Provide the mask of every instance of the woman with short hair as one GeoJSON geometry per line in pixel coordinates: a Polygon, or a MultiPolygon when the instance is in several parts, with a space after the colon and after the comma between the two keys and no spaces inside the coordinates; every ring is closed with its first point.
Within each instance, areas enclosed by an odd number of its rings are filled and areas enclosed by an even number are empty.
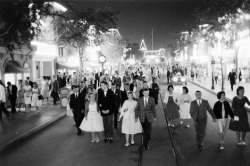
{"type": "Polygon", "coordinates": [[[30,109],[31,101],[32,92],[32,88],[30,84],[29,86],[29,82],[27,79],[25,82],[25,86],[23,87],[24,91],[24,102],[26,106],[25,111],[27,113],[29,113],[30,109]]]}
{"type": "Polygon", "coordinates": [[[234,116],[234,115],[231,108],[229,103],[226,101],[225,100],[225,93],[226,92],[222,91],[217,94],[217,98],[220,99],[214,105],[213,111],[216,117],[219,130],[220,148],[220,150],[223,150],[224,148],[224,139],[225,135],[228,125],[228,114],[233,120],[234,116]]]}
{"type": "Polygon", "coordinates": [[[247,97],[245,96],[244,95],[244,87],[240,86],[237,89],[237,96],[233,98],[232,107],[233,112],[235,117],[234,116],[234,121],[231,121],[229,127],[230,130],[235,131],[236,131],[237,140],[238,142],[237,144],[240,146],[246,146],[245,138],[246,134],[246,132],[248,132],[250,131],[250,127],[249,125],[247,112],[245,108],[245,104],[247,103],[250,107],[250,103],[247,97]]]}
{"type": "Polygon", "coordinates": [[[178,94],[174,92],[174,88],[173,85],[169,85],[168,88],[168,90],[165,95],[164,104],[164,111],[166,119],[168,119],[169,124],[168,125],[168,126],[175,127],[174,122],[174,120],[180,117],[178,105],[177,106],[178,100],[178,94]]]}
{"type": "Polygon", "coordinates": [[[103,119],[100,113],[98,105],[96,101],[96,94],[92,93],[89,93],[90,97],[90,100],[86,101],[85,108],[85,117],[82,122],[79,128],[84,131],[89,132],[91,133],[92,137],[91,143],[92,142],[99,142],[99,132],[105,131],[104,130],[103,119]]]}
{"type": "Polygon", "coordinates": [[[129,146],[130,145],[129,141],[129,137],[131,134],[131,144],[134,144],[134,135],[138,133],[142,133],[142,127],[140,122],[139,121],[135,122],[135,109],[137,105],[137,103],[134,99],[133,101],[133,92],[128,92],[128,100],[125,101],[121,109],[120,118],[123,117],[122,126],[122,134],[123,132],[126,136],[126,142],[125,146],[129,146]]]}
{"type": "MultiPolygon", "coordinates": [[[[180,124],[183,124],[183,120],[184,121],[192,118],[191,117],[189,110],[190,112],[190,106],[192,99],[190,95],[189,94],[188,95],[189,91],[187,87],[183,87],[183,93],[180,95],[178,103],[180,108],[180,120],[181,118],[180,124]]],[[[189,128],[190,126],[188,122],[187,120],[186,127],[189,128]]]]}

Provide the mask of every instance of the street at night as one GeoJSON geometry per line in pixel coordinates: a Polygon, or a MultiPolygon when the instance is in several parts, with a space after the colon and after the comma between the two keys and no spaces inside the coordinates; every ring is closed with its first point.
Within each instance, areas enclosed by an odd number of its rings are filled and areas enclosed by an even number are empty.
{"type": "Polygon", "coordinates": [[[250,124],[250,17],[250,0],[10,0],[0,0],[0,166],[197,166],[250,166],[250,124]]]}

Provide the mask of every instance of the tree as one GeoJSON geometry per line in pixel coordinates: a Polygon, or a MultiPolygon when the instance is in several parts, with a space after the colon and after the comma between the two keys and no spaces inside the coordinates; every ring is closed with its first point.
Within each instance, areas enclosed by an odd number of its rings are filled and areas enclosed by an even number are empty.
{"type": "Polygon", "coordinates": [[[43,0],[31,0],[27,1],[21,0],[15,1],[1,1],[0,4],[0,41],[10,52],[15,49],[15,45],[21,46],[22,45],[27,45],[29,46],[34,37],[41,35],[42,30],[40,21],[42,17],[53,16],[59,14],[53,10],[52,0],[47,0],[46,2],[43,0]]]}
{"type": "Polygon", "coordinates": [[[136,61],[137,60],[142,60],[143,58],[143,52],[139,50],[140,48],[140,44],[138,43],[128,43],[126,47],[126,48],[130,49],[126,52],[126,56],[125,60],[126,59],[130,58],[130,55],[134,55],[136,61]]]}
{"type": "Polygon", "coordinates": [[[127,42],[125,38],[119,34],[112,34],[109,32],[102,35],[102,42],[101,42],[104,49],[103,51],[105,52],[104,54],[106,55],[107,59],[116,60],[120,60],[122,55],[123,55],[123,49],[126,45],[126,41],[127,42]]]}
{"type": "Polygon", "coordinates": [[[55,29],[57,33],[57,37],[56,40],[58,44],[69,45],[77,49],[79,53],[80,65],[80,72],[82,72],[82,68],[83,66],[82,61],[82,57],[84,50],[89,43],[90,45],[89,41],[93,41],[95,45],[100,45],[101,41],[101,35],[108,31],[108,29],[116,27],[117,23],[117,15],[119,12],[113,10],[107,7],[95,9],[90,8],[86,9],[69,6],[69,10],[61,17],[55,21],[55,29]]]}

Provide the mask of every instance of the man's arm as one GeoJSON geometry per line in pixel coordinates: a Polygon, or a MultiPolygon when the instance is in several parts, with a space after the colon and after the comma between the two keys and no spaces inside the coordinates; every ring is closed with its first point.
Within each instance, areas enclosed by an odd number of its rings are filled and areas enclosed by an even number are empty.
{"type": "Polygon", "coordinates": [[[197,114],[194,108],[194,102],[191,102],[190,109],[190,114],[193,120],[196,121],[197,117],[197,114]]]}
{"type": "Polygon", "coordinates": [[[140,100],[138,100],[137,105],[135,109],[135,120],[137,120],[139,116],[140,106],[140,100]]]}

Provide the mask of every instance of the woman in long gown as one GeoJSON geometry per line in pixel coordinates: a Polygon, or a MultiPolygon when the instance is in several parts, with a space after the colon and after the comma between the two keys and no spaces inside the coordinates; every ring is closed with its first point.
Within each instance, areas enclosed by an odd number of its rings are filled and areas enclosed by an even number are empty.
{"type": "Polygon", "coordinates": [[[36,108],[36,114],[40,113],[39,112],[39,108],[41,105],[41,99],[40,101],[38,97],[40,93],[40,92],[38,88],[38,86],[36,82],[34,82],[33,85],[32,91],[32,95],[31,106],[36,108]]]}
{"type": "Polygon", "coordinates": [[[41,84],[41,94],[43,97],[44,98],[43,101],[43,103],[46,98],[47,100],[47,104],[49,100],[49,84],[46,76],[44,76],[41,84]]]}
{"type": "Polygon", "coordinates": [[[164,111],[166,119],[168,119],[168,126],[175,127],[174,122],[174,120],[180,117],[179,110],[177,103],[178,101],[178,97],[177,93],[174,92],[174,88],[173,85],[169,85],[168,88],[168,90],[165,95],[164,104],[164,111]]]}
{"type": "Polygon", "coordinates": [[[30,109],[31,102],[32,90],[31,86],[30,86],[28,81],[26,79],[25,84],[24,88],[23,86],[24,92],[24,102],[26,106],[25,111],[26,109],[26,113],[29,113],[30,109]]]}
{"type": "Polygon", "coordinates": [[[122,117],[123,117],[122,126],[122,133],[126,134],[126,142],[125,146],[129,146],[130,145],[129,141],[129,137],[131,134],[131,144],[134,144],[134,134],[141,133],[142,131],[142,127],[140,122],[139,121],[135,122],[135,113],[134,111],[137,105],[137,103],[134,99],[133,101],[133,94],[134,93],[130,92],[128,94],[128,100],[125,101],[121,109],[120,119],[122,117]]]}
{"type": "Polygon", "coordinates": [[[19,112],[21,107],[21,106],[25,106],[24,97],[24,91],[23,86],[24,88],[23,83],[23,82],[24,81],[20,80],[18,82],[18,102],[19,112]]]}
{"type": "Polygon", "coordinates": [[[237,89],[237,96],[233,98],[232,107],[232,108],[234,115],[234,121],[231,121],[229,127],[230,130],[235,131],[236,131],[237,140],[238,142],[237,144],[240,146],[246,146],[245,137],[246,135],[247,134],[245,133],[250,131],[250,127],[248,121],[248,117],[247,112],[244,106],[247,103],[250,107],[250,103],[247,97],[245,96],[244,95],[244,87],[240,86],[237,89]]]}
{"type": "MultiPolygon", "coordinates": [[[[189,119],[191,119],[190,112],[189,114],[190,106],[192,99],[190,95],[188,93],[189,91],[187,87],[183,87],[183,94],[181,94],[179,98],[180,116],[180,120],[181,118],[180,124],[183,124],[184,121],[189,119]]],[[[188,122],[187,120],[186,124],[186,127],[189,128],[190,126],[188,122]]]]}
{"type": "Polygon", "coordinates": [[[100,114],[96,100],[96,96],[94,93],[90,93],[90,100],[87,101],[85,105],[85,117],[82,122],[80,126],[80,129],[87,132],[91,132],[92,138],[91,142],[99,142],[99,132],[100,132],[104,131],[103,120],[101,115],[100,114]]]}

